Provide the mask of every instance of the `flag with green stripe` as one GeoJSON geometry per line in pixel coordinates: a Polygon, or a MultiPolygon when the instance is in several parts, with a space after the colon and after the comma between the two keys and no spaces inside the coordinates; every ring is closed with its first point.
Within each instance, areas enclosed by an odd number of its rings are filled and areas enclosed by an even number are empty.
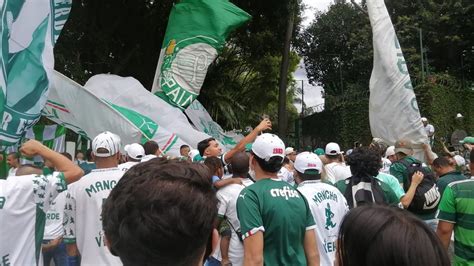
{"type": "MultiPolygon", "coordinates": [[[[68,17],[72,4],[72,0],[36,0],[32,1],[16,0],[4,0],[2,5],[6,5],[7,11],[2,13],[2,21],[7,17],[11,23],[8,42],[2,41],[3,45],[8,44],[8,63],[4,72],[7,76],[6,91],[6,102],[4,106],[2,125],[0,129],[0,144],[7,146],[16,144],[30,127],[31,127],[40,119],[41,111],[46,103],[52,72],[54,68],[54,61],[53,48],[68,17]]],[[[2,85],[0,76],[0,87],[2,85]]]]}
{"type": "MultiPolygon", "coordinates": [[[[66,129],[64,126],[58,125],[35,125],[27,131],[25,135],[25,139],[34,139],[40,142],[47,147],[57,152],[65,152],[66,129]]],[[[22,163],[32,163],[37,164],[43,162],[43,158],[37,156],[33,158],[22,158],[22,163]]]]}
{"type": "Polygon", "coordinates": [[[172,8],[156,71],[152,92],[174,106],[184,109],[196,99],[200,92],[209,66],[215,59],[224,46],[226,38],[235,29],[249,20],[251,16],[227,0],[182,0],[172,8]]]}

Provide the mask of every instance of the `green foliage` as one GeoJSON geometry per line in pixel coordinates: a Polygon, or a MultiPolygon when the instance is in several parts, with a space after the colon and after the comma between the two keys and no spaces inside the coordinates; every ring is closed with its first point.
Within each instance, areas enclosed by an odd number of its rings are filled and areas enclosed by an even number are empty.
{"type": "MultiPolygon", "coordinates": [[[[151,89],[157,63],[171,8],[179,0],[120,0],[78,0],[73,2],[72,12],[55,49],[56,69],[82,84],[94,74],[109,73],[125,76],[132,76],[141,82],[146,88],[151,89]]],[[[242,128],[256,125],[262,114],[269,114],[276,123],[277,111],[277,101],[279,69],[284,40],[286,24],[289,15],[288,8],[290,4],[297,7],[295,27],[295,34],[299,29],[301,6],[300,1],[270,0],[253,1],[243,0],[232,0],[236,5],[252,15],[252,20],[232,34],[231,39],[224,51],[210,67],[199,99],[219,123],[226,129],[242,128]]],[[[287,109],[291,120],[296,117],[296,111],[293,105],[291,78],[289,73],[290,80],[289,84],[287,109]]],[[[299,59],[297,55],[292,54],[290,74],[295,70],[299,59]]]]}
{"type": "MultiPolygon", "coordinates": [[[[415,89],[421,114],[430,118],[437,130],[436,136],[446,136],[451,134],[455,127],[462,127],[472,134],[474,122],[472,116],[474,106],[472,85],[474,76],[472,72],[474,59],[474,51],[471,47],[474,40],[474,2],[465,0],[441,1],[430,0],[426,1],[386,0],[386,4],[406,59],[415,89]],[[425,82],[421,78],[421,54],[419,28],[423,30],[423,58],[425,62],[425,82]],[[463,125],[457,125],[454,116],[461,112],[465,117],[463,125]]],[[[310,80],[324,87],[326,99],[325,111],[305,119],[304,135],[311,135],[320,142],[338,141],[348,148],[355,141],[368,143],[371,137],[368,119],[369,80],[372,68],[372,37],[368,16],[350,4],[338,4],[330,7],[326,13],[317,13],[314,21],[301,35],[298,43],[300,52],[305,61],[310,80]]],[[[364,0],[361,6],[366,7],[364,0]]]]}

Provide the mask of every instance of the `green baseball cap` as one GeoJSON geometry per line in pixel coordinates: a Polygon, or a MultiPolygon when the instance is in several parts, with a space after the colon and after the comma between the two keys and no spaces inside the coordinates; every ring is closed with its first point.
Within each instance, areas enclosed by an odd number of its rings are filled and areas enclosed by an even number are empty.
{"type": "Polygon", "coordinates": [[[245,146],[245,150],[246,152],[250,152],[252,149],[252,147],[253,143],[247,143],[245,146]]]}
{"type": "Polygon", "coordinates": [[[467,144],[474,144],[474,137],[470,136],[465,137],[463,140],[460,141],[461,144],[469,143],[467,144]]]}
{"type": "Polygon", "coordinates": [[[318,155],[324,155],[325,153],[324,149],[320,148],[318,148],[314,150],[314,153],[318,155]]]}

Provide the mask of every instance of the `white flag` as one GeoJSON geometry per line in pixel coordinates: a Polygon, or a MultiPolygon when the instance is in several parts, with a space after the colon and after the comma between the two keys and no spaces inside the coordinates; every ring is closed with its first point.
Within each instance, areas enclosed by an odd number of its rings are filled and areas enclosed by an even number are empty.
{"type": "Polygon", "coordinates": [[[75,82],[58,72],[55,72],[51,81],[50,91],[46,105],[43,111],[43,115],[57,123],[63,125],[81,135],[86,136],[91,139],[103,131],[110,131],[120,136],[123,144],[140,143],[148,139],[152,139],[157,141],[163,151],[170,155],[179,155],[179,149],[180,145],[186,144],[174,134],[169,133],[158,127],[152,119],[121,106],[105,102],[75,82]]]}
{"type": "Polygon", "coordinates": [[[192,104],[188,106],[185,112],[188,117],[197,129],[210,135],[222,144],[228,150],[232,149],[243,137],[243,135],[232,132],[225,132],[218,123],[215,122],[207,111],[201,103],[196,99],[192,104]]]}
{"type": "Polygon", "coordinates": [[[370,21],[373,33],[374,64],[370,81],[370,92],[369,113],[372,136],[383,139],[388,143],[392,145],[399,139],[406,139],[416,144],[428,143],[428,139],[423,127],[417,103],[404,57],[393,26],[384,2],[383,0],[367,0],[370,21]]]}
{"type": "Polygon", "coordinates": [[[178,135],[184,142],[188,143],[191,147],[196,148],[198,142],[211,137],[211,135],[197,130],[191,125],[186,117],[180,109],[172,106],[160,98],[156,96],[144,88],[140,82],[132,77],[121,77],[116,75],[100,74],[92,77],[87,81],[84,87],[95,95],[112,103],[120,105],[140,113],[154,120],[159,126],[178,135]]]}

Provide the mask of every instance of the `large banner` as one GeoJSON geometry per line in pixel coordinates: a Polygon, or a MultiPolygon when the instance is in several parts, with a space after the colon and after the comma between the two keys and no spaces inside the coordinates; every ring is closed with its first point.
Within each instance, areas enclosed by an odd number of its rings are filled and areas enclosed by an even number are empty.
{"type": "Polygon", "coordinates": [[[168,132],[159,126],[151,119],[141,114],[122,106],[101,100],[100,98],[65,76],[60,73],[55,71],[51,81],[51,86],[47,103],[43,111],[43,115],[55,122],[91,139],[103,131],[110,131],[120,136],[123,144],[138,143],[151,139],[157,142],[162,150],[169,155],[179,156],[179,149],[181,145],[186,144],[176,135],[168,132]]]}
{"type": "Polygon", "coordinates": [[[423,127],[417,103],[405,60],[392,23],[383,0],[367,0],[369,16],[373,34],[373,40],[374,60],[372,74],[370,80],[370,91],[369,114],[372,136],[383,139],[392,145],[399,139],[407,139],[416,144],[428,143],[428,139],[423,127]]]}
{"type": "MultiPolygon", "coordinates": [[[[6,101],[0,129],[0,136],[1,144],[6,146],[16,144],[28,129],[38,121],[47,99],[49,84],[54,66],[54,60],[53,49],[57,39],[68,17],[72,4],[72,0],[3,0],[2,17],[2,49],[5,49],[5,19],[10,26],[9,31],[8,50],[9,54],[8,63],[2,65],[2,73],[7,76],[6,93],[6,101]],[[3,8],[7,4],[7,9],[3,8]]],[[[4,86],[0,76],[0,86],[4,86]]]]}
{"type": "Polygon", "coordinates": [[[121,77],[116,75],[104,74],[100,74],[92,77],[87,81],[84,87],[95,95],[111,103],[119,105],[135,111],[150,118],[163,128],[170,132],[173,132],[192,147],[196,148],[198,142],[207,138],[214,136],[198,127],[198,131],[193,127],[180,109],[172,106],[160,98],[154,95],[143,87],[141,83],[132,77],[121,77]]]}
{"type": "MultiPolygon", "coordinates": [[[[64,152],[66,144],[66,127],[59,125],[39,125],[37,124],[30,128],[26,133],[24,139],[34,139],[40,142],[47,147],[57,152],[64,152]]],[[[39,164],[43,162],[43,158],[40,156],[36,156],[32,158],[23,158],[22,156],[21,163],[24,164],[28,163],[33,164],[39,164]]]]}
{"type": "Polygon", "coordinates": [[[156,71],[152,92],[171,104],[183,110],[193,102],[199,94],[209,66],[214,60],[225,44],[225,40],[232,31],[249,20],[251,16],[231,3],[227,0],[182,0],[172,8],[156,71]]]}
{"type": "Polygon", "coordinates": [[[243,137],[242,135],[231,132],[226,132],[221,128],[219,124],[215,122],[207,111],[201,103],[196,99],[185,111],[186,114],[191,121],[197,129],[210,135],[223,144],[224,147],[229,150],[233,148],[243,137]]]}

